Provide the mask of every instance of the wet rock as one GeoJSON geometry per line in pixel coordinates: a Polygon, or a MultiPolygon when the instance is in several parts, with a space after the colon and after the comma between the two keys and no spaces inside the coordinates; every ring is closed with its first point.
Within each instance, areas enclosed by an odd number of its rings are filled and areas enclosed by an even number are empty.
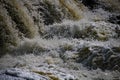
{"type": "Polygon", "coordinates": [[[35,73],[28,71],[23,70],[15,68],[10,69],[2,70],[0,76],[0,80],[48,80],[50,79],[44,76],[40,75],[39,75],[35,73]]]}
{"type": "Polygon", "coordinates": [[[0,80],[67,80],[65,79],[70,80],[74,80],[78,79],[74,76],[70,74],[65,74],[66,72],[65,71],[61,69],[57,71],[58,70],[55,70],[51,69],[55,67],[54,66],[50,68],[41,67],[43,68],[39,68],[37,69],[36,67],[36,70],[32,70],[32,71],[15,68],[3,70],[0,71],[0,80]]]}
{"type": "Polygon", "coordinates": [[[84,47],[78,50],[79,54],[78,52],[79,58],[78,62],[81,62],[88,58],[91,54],[91,50],[90,52],[89,47],[84,47]]]}
{"type": "Polygon", "coordinates": [[[95,67],[103,68],[103,66],[104,60],[102,56],[95,56],[97,57],[93,58],[92,63],[95,69],[95,67]]]}
{"type": "Polygon", "coordinates": [[[109,60],[109,64],[108,69],[115,70],[119,70],[120,68],[120,63],[119,65],[120,61],[120,56],[115,55],[111,55],[110,59],[109,60]]]}
{"type": "Polygon", "coordinates": [[[1,74],[3,75],[0,75],[0,80],[25,80],[27,79],[17,77],[11,76],[5,74],[1,74]]]}
{"type": "Polygon", "coordinates": [[[78,52],[79,57],[76,58],[76,59],[78,63],[82,63],[83,65],[84,66],[85,66],[90,69],[95,69],[99,68],[103,70],[107,70],[105,69],[110,70],[119,70],[120,68],[120,64],[118,63],[120,63],[119,48],[114,47],[111,49],[103,47],[98,46],[94,46],[90,48],[88,47],[84,47],[78,50],[79,54],[78,52]]]}
{"type": "Polygon", "coordinates": [[[49,77],[51,80],[76,80],[79,79],[75,76],[70,74],[69,71],[66,70],[66,69],[58,67],[55,65],[50,65],[48,66],[39,68],[33,69],[33,73],[34,72],[41,75],[49,77]],[[49,67],[49,68],[48,69],[48,67],[49,67]]]}
{"type": "Polygon", "coordinates": [[[41,80],[39,79],[45,80],[49,80],[47,77],[33,73],[34,72],[31,72],[19,69],[13,69],[15,68],[11,69],[7,69],[5,72],[6,75],[14,76],[17,77],[30,80],[41,80]]]}
{"type": "Polygon", "coordinates": [[[112,48],[113,52],[118,53],[120,53],[120,47],[114,47],[112,48]]]}

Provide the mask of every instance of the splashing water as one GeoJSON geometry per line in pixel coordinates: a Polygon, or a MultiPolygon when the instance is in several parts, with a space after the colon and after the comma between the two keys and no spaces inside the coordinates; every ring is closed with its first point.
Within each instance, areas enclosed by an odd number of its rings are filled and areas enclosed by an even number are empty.
{"type": "MultiPolygon", "coordinates": [[[[45,70],[38,66],[44,66],[49,69],[50,66],[59,68],[63,68],[70,71],[66,72],[79,77],[78,80],[89,80],[87,79],[96,80],[101,80],[103,75],[105,80],[114,80],[116,75],[118,80],[120,77],[113,71],[120,71],[120,25],[119,20],[120,22],[119,16],[120,16],[119,12],[120,10],[119,6],[118,6],[120,2],[118,0],[114,1],[110,0],[90,0],[95,2],[90,4],[86,3],[88,0],[20,0],[22,1],[16,0],[0,0],[0,56],[1,54],[0,63],[0,69],[13,68],[30,69],[28,70],[36,69],[40,68],[40,70],[45,70]],[[97,77],[92,77],[92,74],[96,76],[97,77]]],[[[65,80],[61,78],[60,80],[65,80]]]]}

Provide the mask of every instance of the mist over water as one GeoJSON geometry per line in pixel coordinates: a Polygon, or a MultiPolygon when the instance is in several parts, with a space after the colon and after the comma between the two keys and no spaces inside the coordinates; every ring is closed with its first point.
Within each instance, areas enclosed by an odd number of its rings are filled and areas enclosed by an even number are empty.
{"type": "Polygon", "coordinates": [[[19,78],[22,80],[26,80],[30,79],[35,80],[119,80],[120,70],[120,5],[119,7],[120,1],[118,0],[61,0],[0,0],[0,71],[0,80],[15,80],[19,78]],[[36,76],[31,77],[32,73],[36,76]],[[6,72],[2,72],[2,70],[6,70],[6,72]]]}

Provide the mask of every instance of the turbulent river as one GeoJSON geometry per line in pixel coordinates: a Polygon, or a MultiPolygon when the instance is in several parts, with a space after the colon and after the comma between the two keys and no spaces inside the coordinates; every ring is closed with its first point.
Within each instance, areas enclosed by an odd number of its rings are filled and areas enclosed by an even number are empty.
{"type": "Polygon", "coordinates": [[[0,80],[120,80],[120,5],[120,0],[0,0],[0,80]]]}

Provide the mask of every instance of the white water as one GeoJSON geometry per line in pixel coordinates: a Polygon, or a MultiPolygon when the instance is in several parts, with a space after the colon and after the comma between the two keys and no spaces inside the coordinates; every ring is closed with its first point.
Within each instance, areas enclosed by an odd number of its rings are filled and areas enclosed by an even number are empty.
{"type": "MultiPolygon", "coordinates": [[[[86,6],[79,1],[77,0],[45,0],[23,0],[19,2],[18,0],[14,0],[8,1],[5,0],[6,3],[0,1],[1,6],[0,7],[2,11],[0,13],[1,13],[0,18],[3,19],[2,22],[3,27],[0,29],[5,29],[5,31],[3,31],[4,35],[0,35],[0,36],[5,44],[5,47],[1,48],[3,49],[7,47],[7,52],[3,50],[4,51],[0,53],[7,54],[0,58],[0,69],[11,68],[15,67],[19,68],[28,69],[30,70],[39,68],[38,66],[42,65],[47,67],[49,70],[49,66],[53,65],[52,66],[60,68],[64,68],[69,73],[78,77],[79,77],[84,73],[89,77],[81,77],[80,80],[87,80],[90,78],[96,78],[91,76],[93,75],[92,74],[99,78],[104,75],[104,79],[108,80],[112,80],[114,77],[114,71],[112,72],[103,72],[98,69],[103,69],[103,67],[101,67],[101,62],[100,65],[96,63],[93,62],[98,59],[102,57],[104,60],[102,64],[104,65],[104,62],[109,61],[111,58],[111,56],[120,56],[119,51],[118,52],[114,52],[113,48],[115,48],[120,49],[120,40],[119,36],[120,30],[120,25],[111,23],[107,20],[113,15],[118,15],[118,12],[119,8],[116,8],[119,5],[114,3],[115,8],[115,12],[110,12],[106,10],[101,7],[93,10],[91,10],[86,6]],[[19,20],[14,21],[14,16],[10,13],[9,9],[13,9],[13,13],[16,12],[17,19],[19,16],[19,20]],[[94,68],[98,70],[87,71],[89,70],[87,69],[94,69],[94,68]],[[11,8],[9,8],[8,4],[14,6],[11,8]],[[7,24],[6,28],[4,28],[4,24],[7,24]],[[118,29],[118,31],[116,31],[116,26],[118,29]],[[108,58],[106,55],[109,55],[109,60],[108,58]],[[100,57],[93,56],[96,55],[100,57]],[[7,31],[9,31],[8,35],[7,31]],[[109,50],[106,52],[104,51],[109,50]],[[3,36],[8,36],[6,37],[3,36]],[[15,45],[12,44],[17,44],[15,45]],[[113,52],[112,54],[110,53],[113,52]]],[[[109,2],[100,1],[102,5],[103,4],[111,4],[110,0],[105,0],[109,2]]],[[[109,68],[109,66],[105,66],[104,70],[109,70],[109,68]]],[[[116,66],[120,67],[119,63],[112,66],[116,66]]],[[[114,67],[110,68],[112,71],[114,67]]],[[[110,61],[108,64],[110,64],[111,65],[110,61]]]]}

